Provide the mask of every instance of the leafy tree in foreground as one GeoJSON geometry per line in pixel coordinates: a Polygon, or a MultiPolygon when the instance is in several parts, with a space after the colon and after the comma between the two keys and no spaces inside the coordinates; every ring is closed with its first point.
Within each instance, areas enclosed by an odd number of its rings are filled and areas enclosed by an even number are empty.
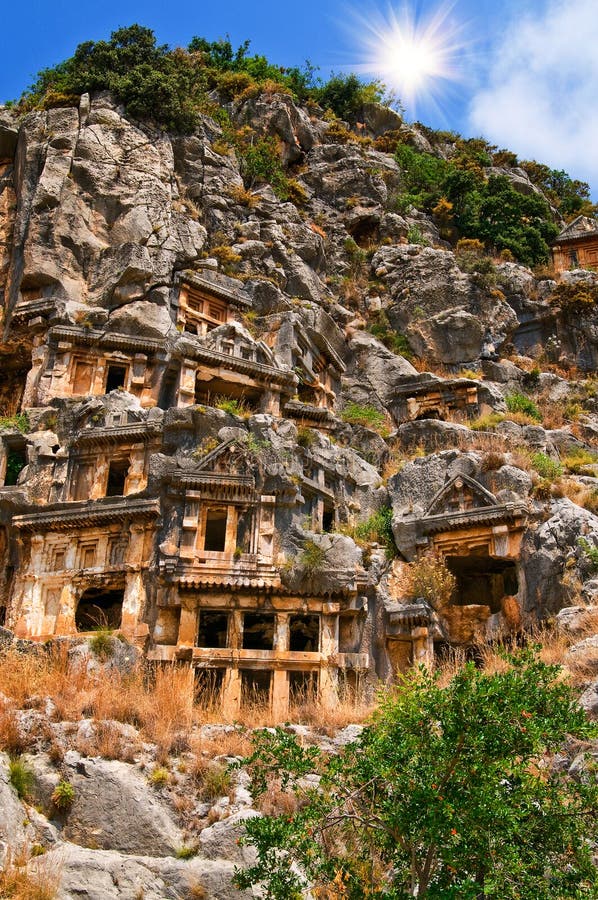
{"type": "Polygon", "coordinates": [[[469,663],[443,688],[435,676],[422,669],[404,676],[400,684],[383,698],[373,721],[357,741],[331,758],[314,747],[302,748],[284,729],[259,734],[249,763],[256,796],[265,791],[271,781],[296,795],[298,805],[295,814],[250,819],[245,840],[257,849],[256,865],[236,874],[237,884],[246,888],[261,881],[266,897],[290,900],[306,895],[321,898],[430,898],[548,900],[597,896],[598,881],[589,841],[595,826],[597,789],[590,772],[577,782],[551,764],[549,756],[570,735],[582,738],[596,733],[564,682],[558,680],[558,668],[543,665],[530,651],[512,658],[504,672],[485,674],[469,663]],[[319,787],[315,785],[306,775],[319,775],[319,787]]]}

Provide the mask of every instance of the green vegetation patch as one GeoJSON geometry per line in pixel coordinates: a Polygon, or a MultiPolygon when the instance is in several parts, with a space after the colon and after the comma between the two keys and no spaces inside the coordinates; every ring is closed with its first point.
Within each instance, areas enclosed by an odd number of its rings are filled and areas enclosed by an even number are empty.
{"type": "Polygon", "coordinates": [[[541,422],[542,416],[536,404],[526,395],[518,392],[514,392],[509,394],[505,397],[505,401],[508,411],[512,413],[520,413],[527,416],[532,419],[541,422]]]}
{"type": "Polygon", "coordinates": [[[385,415],[374,407],[367,405],[362,405],[355,403],[349,403],[344,408],[342,412],[342,420],[353,425],[360,425],[379,432],[386,430],[386,420],[385,415]]]}

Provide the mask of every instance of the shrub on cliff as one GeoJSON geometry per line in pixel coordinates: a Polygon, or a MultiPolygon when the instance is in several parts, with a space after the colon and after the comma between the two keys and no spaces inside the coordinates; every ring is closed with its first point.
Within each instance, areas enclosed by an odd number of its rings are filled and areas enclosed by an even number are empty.
{"type": "Polygon", "coordinates": [[[547,261],[550,255],[549,244],[558,233],[549,206],[540,195],[523,195],[515,190],[508,178],[494,175],[487,179],[476,157],[460,155],[448,161],[427,153],[420,152],[407,145],[397,147],[395,156],[403,174],[403,193],[399,199],[399,209],[412,205],[429,213],[438,209],[439,202],[450,209],[450,223],[461,237],[482,241],[488,250],[511,252],[520,262],[529,265],[547,261]]]}
{"type": "Polygon", "coordinates": [[[314,747],[302,746],[283,729],[259,733],[249,761],[254,796],[266,792],[271,779],[296,796],[292,814],[248,819],[246,841],[256,849],[256,863],[237,875],[237,884],[245,888],[259,883],[270,900],[293,900],[302,896],[358,898],[445,898],[504,900],[595,897],[598,880],[592,857],[598,790],[592,777],[570,778],[562,765],[552,767],[548,754],[557,750],[569,735],[584,738],[595,732],[556,668],[542,664],[529,652],[511,658],[502,671],[486,675],[469,663],[443,688],[438,678],[422,669],[407,674],[383,699],[373,721],[357,741],[331,756],[314,747]]]}

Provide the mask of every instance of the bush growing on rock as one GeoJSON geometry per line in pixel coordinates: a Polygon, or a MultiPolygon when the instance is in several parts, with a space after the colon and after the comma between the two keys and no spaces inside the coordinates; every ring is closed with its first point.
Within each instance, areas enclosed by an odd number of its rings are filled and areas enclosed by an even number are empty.
{"type": "Polygon", "coordinates": [[[542,416],[536,404],[530,398],[523,394],[518,392],[508,394],[505,398],[505,401],[508,411],[512,413],[520,413],[527,416],[536,421],[541,421],[542,416]]]}
{"type": "Polygon", "coordinates": [[[31,770],[27,765],[20,757],[16,757],[9,760],[9,779],[12,786],[21,800],[27,797],[33,785],[33,774],[31,770]]]}
{"type": "Polygon", "coordinates": [[[51,798],[52,802],[56,808],[63,811],[69,809],[75,800],[75,790],[72,784],[68,781],[64,780],[60,780],[53,791],[51,798]]]}

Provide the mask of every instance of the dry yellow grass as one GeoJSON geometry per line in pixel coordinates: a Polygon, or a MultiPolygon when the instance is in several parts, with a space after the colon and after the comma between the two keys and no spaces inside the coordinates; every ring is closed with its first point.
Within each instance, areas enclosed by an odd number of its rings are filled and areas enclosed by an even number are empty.
{"type": "Polygon", "coordinates": [[[7,855],[4,866],[0,873],[0,897],[6,900],[53,900],[57,895],[61,877],[61,860],[54,854],[51,859],[40,857],[32,859],[28,848],[16,854],[9,849],[7,855]]]}

